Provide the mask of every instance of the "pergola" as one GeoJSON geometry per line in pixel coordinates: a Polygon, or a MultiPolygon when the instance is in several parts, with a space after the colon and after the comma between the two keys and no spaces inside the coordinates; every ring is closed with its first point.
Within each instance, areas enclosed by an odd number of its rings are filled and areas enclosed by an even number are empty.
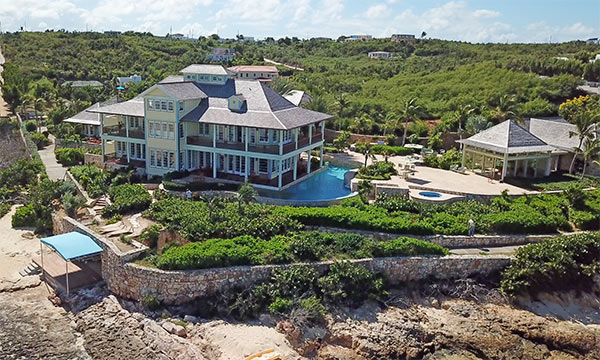
{"type": "Polygon", "coordinates": [[[495,171],[497,162],[502,162],[502,169],[500,177],[501,182],[506,177],[537,177],[550,175],[551,167],[551,154],[556,148],[549,145],[539,138],[532,134],[513,120],[508,120],[458,142],[463,144],[462,167],[465,167],[467,159],[471,159],[471,170],[479,168],[482,174],[495,171]]]}
{"type": "Polygon", "coordinates": [[[69,297],[69,262],[76,260],[81,260],[87,257],[96,255],[102,252],[103,250],[95,241],[88,236],[78,232],[70,232],[41,239],[40,245],[41,253],[41,260],[42,274],[44,274],[44,259],[43,246],[44,244],[54,249],[62,258],[65,262],[66,292],[69,297]]]}

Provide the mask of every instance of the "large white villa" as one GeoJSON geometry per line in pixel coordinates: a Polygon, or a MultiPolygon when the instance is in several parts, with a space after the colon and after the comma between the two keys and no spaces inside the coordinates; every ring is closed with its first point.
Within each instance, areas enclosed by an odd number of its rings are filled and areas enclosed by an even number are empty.
{"type": "Polygon", "coordinates": [[[300,108],[259,81],[235,78],[220,65],[190,65],[181,71],[181,75],[168,77],[130,101],[85,109],[90,113],[99,114],[100,131],[103,164],[108,167],[132,166],[149,176],[161,176],[169,172],[186,169],[207,177],[241,182],[246,181],[263,188],[278,190],[310,173],[316,165],[322,166],[322,159],[311,168],[311,151],[317,149],[323,154],[324,123],[331,115],[300,108]]]}

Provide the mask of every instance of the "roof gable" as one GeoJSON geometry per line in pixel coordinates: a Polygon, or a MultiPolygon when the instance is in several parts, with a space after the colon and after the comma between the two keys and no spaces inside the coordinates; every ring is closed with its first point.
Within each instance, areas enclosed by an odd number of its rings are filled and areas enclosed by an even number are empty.
{"type": "Polygon", "coordinates": [[[541,139],[531,133],[513,120],[507,120],[490,128],[461,141],[464,144],[503,153],[530,152],[545,152],[554,150],[554,147],[550,146],[541,139]]]}

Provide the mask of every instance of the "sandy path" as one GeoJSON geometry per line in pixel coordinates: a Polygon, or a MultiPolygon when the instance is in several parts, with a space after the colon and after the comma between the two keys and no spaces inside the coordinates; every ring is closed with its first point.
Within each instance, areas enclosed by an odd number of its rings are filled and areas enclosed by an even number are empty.
{"type": "Polygon", "coordinates": [[[20,278],[18,272],[26,267],[30,263],[32,256],[39,255],[40,247],[39,239],[35,237],[29,239],[21,236],[26,233],[31,233],[31,230],[25,229],[13,229],[11,225],[11,219],[16,209],[14,205],[10,212],[0,219],[0,283],[4,281],[15,282],[20,278]]]}

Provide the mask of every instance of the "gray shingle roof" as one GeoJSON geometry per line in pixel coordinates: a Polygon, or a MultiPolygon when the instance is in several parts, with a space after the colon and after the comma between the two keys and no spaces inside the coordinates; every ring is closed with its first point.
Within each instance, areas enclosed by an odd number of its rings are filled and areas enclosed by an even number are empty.
{"type": "Polygon", "coordinates": [[[200,74],[221,75],[228,75],[227,71],[222,66],[218,65],[198,64],[193,64],[188,66],[180,71],[182,73],[193,73],[200,74]]]}
{"type": "Polygon", "coordinates": [[[77,88],[78,87],[85,87],[89,86],[94,87],[102,87],[103,85],[102,83],[96,80],[76,80],[74,81],[68,81],[64,83],[63,82],[63,86],[69,86],[77,88]]]}
{"type": "Polygon", "coordinates": [[[501,153],[506,153],[511,154],[520,153],[549,152],[556,149],[549,145],[539,138],[529,132],[519,124],[512,120],[508,120],[501,123],[459,142],[469,146],[480,148],[501,153]]]}
{"type": "Polygon", "coordinates": [[[170,83],[179,82],[183,82],[183,76],[181,75],[169,75],[164,79],[159,82],[159,84],[164,83],[170,83]]]}
{"type": "Polygon", "coordinates": [[[96,109],[100,107],[100,103],[96,103],[91,106],[75,115],[67,119],[63,120],[64,122],[80,124],[91,125],[100,125],[100,121],[99,118],[98,113],[93,113],[88,110],[96,109]]]}
{"type": "Polygon", "coordinates": [[[229,79],[225,85],[196,84],[209,98],[202,101],[200,105],[181,119],[186,122],[202,122],[227,125],[248,126],[252,127],[276,129],[292,129],[331,118],[330,115],[301,108],[296,106],[267,86],[255,80],[239,80],[229,79]],[[241,112],[234,112],[229,110],[227,100],[231,95],[242,95],[246,100],[246,108],[241,112]]]}
{"type": "Polygon", "coordinates": [[[548,119],[532,118],[528,120],[529,132],[541,139],[549,145],[553,146],[563,151],[571,151],[579,145],[579,141],[577,136],[570,137],[569,134],[571,131],[576,132],[576,126],[567,122],[561,118],[558,119],[554,118],[548,119]]]}
{"type": "Polygon", "coordinates": [[[132,99],[124,102],[118,103],[89,110],[90,112],[97,113],[107,114],[112,115],[122,115],[140,117],[144,117],[144,99],[141,97],[136,97],[132,99]]]}
{"type": "Polygon", "coordinates": [[[181,82],[179,83],[172,83],[158,84],[158,87],[178,100],[204,99],[208,96],[201,90],[192,82],[181,82]]]}

